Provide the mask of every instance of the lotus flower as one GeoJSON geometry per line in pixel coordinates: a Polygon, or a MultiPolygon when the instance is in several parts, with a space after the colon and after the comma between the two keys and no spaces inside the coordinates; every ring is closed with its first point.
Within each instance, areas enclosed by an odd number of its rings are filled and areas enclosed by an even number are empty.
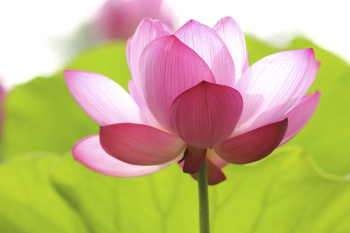
{"type": "Polygon", "coordinates": [[[108,0],[104,4],[99,13],[93,26],[95,32],[101,39],[105,40],[120,39],[127,39],[133,34],[139,23],[143,18],[148,17],[155,18],[163,21],[169,25],[173,24],[174,15],[169,6],[162,4],[162,0],[108,0]]]}
{"type": "Polygon", "coordinates": [[[260,160],[268,155],[277,147],[283,144],[299,132],[312,116],[319,102],[320,92],[305,95],[315,79],[320,63],[315,60],[314,50],[308,49],[281,52],[265,57],[249,67],[244,36],[238,24],[231,17],[224,17],[212,28],[191,20],[174,33],[167,25],[159,21],[146,18],[139,25],[134,35],[127,43],[127,61],[132,77],[129,86],[130,95],[115,82],[99,74],[81,71],[66,70],[64,76],[70,92],[78,103],[93,120],[101,126],[99,134],[87,137],[79,141],[73,148],[73,155],[75,159],[93,170],[106,175],[121,177],[143,176],[158,171],[176,162],[180,162],[184,172],[195,176],[206,159],[209,184],[216,184],[226,179],[221,169],[229,163],[244,164],[260,160]]]}

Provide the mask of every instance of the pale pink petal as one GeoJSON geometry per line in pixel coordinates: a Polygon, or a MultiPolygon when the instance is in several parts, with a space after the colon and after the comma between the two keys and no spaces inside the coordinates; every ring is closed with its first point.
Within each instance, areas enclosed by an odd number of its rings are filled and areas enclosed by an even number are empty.
{"type": "Polygon", "coordinates": [[[151,124],[148,120],[145,113],[149,113],[148,107],[147,106],[144,102],[139,95],[139,94],[136,89],[135,84],[133,80],[130,80],[128,83],[128,87],[130,95],[139,108],[139,112],[141,121],[141,123],[147,125],[151,125],[151,124]],[[148,112],[146,111],[147,109],[148,111],[148,112]]]}
{"type": "Polygon", "coordinates": [[[121,161],[111,156],[105,152],[101,146],[99,136],[97,135],[93,135],[82,139],[76,143],[72,151],[73,155],[76,160],[92,170],[105,175],[119,177],[129,177],[144,176],[156,172],[165,168],[176,161],[172,161],[164,164],[152,166],[141,166],[128,164],[121,161]]]}
{"type": "Polygon", "coordinates": [[[64,77],[70,92],[76,101],[91,118],[101,126],[118,123],[126,122],[141,123],[140,114],[140,109],[125,90],[118,84],[112,80],[102,75],[85,71],[65,70],[64,77]]]}
{"type": "Polygon", "coordinates": [[[228,163],[219,156],[217,154],[214,149],[208,149],[207,152],[207,158],[215,165],[219,168],[221,169],[227,165],[228,163]]]}
{"type": "Polygon", "coordinates": [[[130,80],[128,83],[128,88],[130,95],[134,101],[139,107],[142,110],[146,105],[143,100],[140,96],[136,89],[135,83],[134,80],[130,80]]]}
{"type": "Polygon", "coordinates": [[[242,74],[249,68],[249,54],[247,50],[246,53],[246,59],[243,67],[242,74]]]}
{"type": "Polygon", "coordinates": [[[131,49],[133,37],[130,37],[127,42],[126,49],[126,56],[127,64],[129,68],[132,78],[135,76],[132,68],[131,57],[131,49]]]}
{"type": "Polygon", "coordinates": [[[279,122],[273,123],[259,128],[249,132],[229,139],[214,147],[213,147],[216,152],[221,158],[230,163],[237,164],[244,164],[254,162],[259,160],[265,157],[271,153],[279,144],[282,140],[286,132],[288,125],[288,120],[286,119],[279,122]]]}
{"type": "Polygon", "coordinates": [[[112,156],[124,162],[137,165],[157,165],[169,162],[177,158],[184,149],[185,143],[178,137],[160,130],[147,125],[125,123],[117,124],[100,127],[100,142],[105,151],[112,156]]]}
{"type": "Polygon", "coordinates": [[[176,97],[183,92],[204,80],[215,83],[215,80],[211,71],[207,65],[194,51],[184,44],[175,36],[165,36],[152,41],[145,49],[140,61],[140,83],[143,91],[143,95],[148,106],[154,116],[165,129],[171,132],[173,131],[169,121],[169,109],[171,104],[176,97]]]}
{"type": "Polygon", "coordinates": [[[141,116],[143,116],[146,118],[141,120],[143,120],[143,122],[141,123],[145,124],[150,125],[159,129],[163,130],[163,128],[154,117],[152,113],[150,111],[147,105],[144,101],[144,99],[142,99],[136,89],[136,88],[135,84],[133,80],[130,80],[128,84],[129,91],[131,96],[140,108],[142,112],[141,116]]]}
{"type": "Polygon", "coordinates": [[[202,81],[202,82],[184,92],[177,97],[172,104],[170,110],[171,123],[177,135],[190,145],[200,148],[204,148],[211,147],[225,140],[233,131],[240,117],[243,106],[242,98],[239,92],[232,88],[227,86],[202,81]]]}
{"type": "Polygon", "coordinates": [[[244,109],[240,120],[234,133],[238,134],[243,133],[267,124],[280,120],[283,115],[295,104],[297,100],[303,96],[315,78],[319,64],[315,60],[315,56],[312,49],[299,50],[282,52],[265,57],[247,69],[235,87],[242,95],[244,103],[244,109]]]}
{"type": "Polygon", "coordinates": [[[308,72],[304,75],[308,77],[307,78],[305,84],[301,90],[300,91],[301,95],[300,95],[299,99],[303,97],[305,95],[312,85],[317,75],[319,68],[321,64],[322,63],[318,61],[314,61],[312,64],[311,62],[308,72]]]}
{"type": "Polygon", "coordinates": [[[214,30],[209,27],[199,23],[193,20],[190,20],[184,25],[174,34],[177,38],[196,52],[208,65],[212,71],[216,81],[216,83],[229,86],[233,86],[235,78],[235,66],[229,51],[227,47],[220,37],[214,30]]]}
{"type": "Polygon", "coordinates": [[[218,21],[218,22],[214,27],[214,29],[219,36],[220,36],[227,46],[233,59],[235,67],[235,71],[236,83],[241,76],[243,72],[247,60],[246,51],[246,45],[244,35],[241,29],[237,23],[233,18],[229,17],[225,17],[218,21]]]}
{"type": "Polygon", "coordinates": [[[299,100],[293,108],[282,117],[287,118],[288,118],[288,128],[286,133],[281,143],[279,144],[281,145],[285,143],[295,136],[306,124],[310,119],[314,113],[318,105],[320,97],[321,92],[319,91],[318,91],[314,93],[306,96],[305,96],[299,100]]]}
{"type": "Polygon", "coordinates": [[[132,68],[133,78],[135,82],[138,92],[140,90],[138,86],[139,84],[138,80],[139,76],[139,70],[140,58],[143,51],[148,44],[155,39],[166,35],[170,35],[174,32],[165,24],[158,20],[153,20],[149,18],[144,18],[139,25],[136,30],[131,43],[130,48],[130,63],[132,68]]]}

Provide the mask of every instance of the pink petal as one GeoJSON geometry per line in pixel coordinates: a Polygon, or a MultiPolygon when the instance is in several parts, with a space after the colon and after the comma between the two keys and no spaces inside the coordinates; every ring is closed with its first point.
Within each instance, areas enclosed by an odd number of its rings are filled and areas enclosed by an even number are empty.
{"type": "Polygon", "coordinates": [[[318,105],[321,93],[322,92],[318,91],[314,93],[306,96],[305,96],[299,100],[296,104],[289,112],[284,115],[284,118],[288,118],[288,125],[289,125],[285,135],[281,143],[279,144],[281,145],[285,143],[295,136],[306,124],[310,119],[314,113],[318,105]]]}
{"type": "Polygon", "coordinates": [[[219,156],[217,154],[214,149],[208,149],[207,152],[207,158],[216,166],[221,169],[227,165],[228,163],[219,156]]]}
{"type": "Polygon", "coordinates": [[[266,57],[262,59],[247,69],[235,87],[242,95],[244,102],[244,107],[243,112],[235,133],[243,133],[267,124],[280,120],[285,113],[295,104],[297,100],[303,96],[315,78],[319,64],[315,60],[315,56],[312,49],[302,49],[304,50],[289,51],[277,53],[266,57]]]}
{"type": "Polygon", "coordinates": [[[76,160],[92,170],[105,175],[119,177],[131,177],[142,176],[154,173],[165,168],[175,161],[159,165],[151,166],[140,166],[128,164],[114,158],[106,153],[101,146],[99,136],[97,135],[93,135],[82,139],[76,143],[72,151],[73,155],[76,160]]]}
{"type": "Polygon", "coordinates": [[[140,115],[140,109],[125,90],[120,85],[106,77],[102,75],[85,71],[65,70],[64,77],[70,92],[76,101],[91,118],[101,126],[111,124],[124,122],[141,123],[140,115]]]}
{"type": "Polygon", "coordinates": [[[240,117],[243,106],[242,98],[239,92],[232,88],[227,86],[202,81],[202,82],[184,92],[175,99],[170,108],[170,113],[172,125],[176,132],[186,143],[199,148],[204,148],[211,147],[225,140],[233,131],[240,117]]]}
{"type": "Polygon", "coordinates": [[[212,71],[216,81],[216,83],[229,86],[233,86],[235,77],[235,66],[229,51],[225,44],[220,37],[213,29],[193,20],[190,20],[183,26],[174,34],[177,38],[196,52],[208,65],[212,71]]]}
{"type": "Polygon", "coordinates": [[[246,53],[246,59],[243,67],[242,74],[249,68],[249,54],[247,50],[246,53]]]}
{"type": "Polygon", "coordinates": [[[157,165],[169,162],[177,158],[182,151],[184,150],[185,144],[181,139],[173,135],[147,125],[143,125],[127,123],[120,124],[117,124],[100,127],[100,138],[101,144],[105,151],[112,156],[126,163],[138,165],[157,165]]]}
{"type": "Polygon", "coordinates": [[[149,18],[144,18],[139,25],[136,30],[132,40],[130,42],[129,48],[127,48],[127,55],[129,52],[128,59],[128,63],[130,71],[132,75],[133,80],[135,83],[135,87],[141,100],[145,102],[143,94],[140,85],[139,76],[140,78],[140,59],[143,52],[146,46],[153,40],[166,35],[170,35],[173,33],[171,28],[167,25],[158,20],[153,20],[149,18]]]}
{"type": "MultiPolygon", "coordinates": [[[[215,185],[222,182],[226,180],[226,177],[219,167],[218,167],[207,158],[206,163],[207,169],[207,173],[208,185],[215,185]]],[[[197,180],[197,173],[193,174],[191,174],[192,177],[197,180]]]]}
{"type": "Polygon", "coordinates": [[[133,77],[135,76],[132,68],[131,57],[131,49],[133,37],[130,37],[127,42],[126,49],[126,56],[127,64],[129,68],[132,78],[133,77]]]}
{"type": "Polygon", "coordinates": [[[156,119],[155,119],[153,115],[150,111],[143,98],[141,97],[136,89],[135,83],[134,80],[130,80],[128,83],[128,87],[130,94],[132,98],[137,104],[139,107],[141,112],[143,112],[140,115],[142,122],[142,124],[146,124],[157,128],[163,130],[163,129],[156,119]]]}
{"type": "Polygon", "coordinates": [[[218,22],[214,27],[215,32],[220,36],[227,46],[233,59],[235,67],[235,71],[236,83],[241,76],[247,59],[246,50],[246,45],[244,35],[241,29],[237,23],[233,18],[229,17],[225,17],[218,21],[218,22]]]}
{"type": "Polygon", "coordinates": [[[203,60],[195,52],[185,45],[174,36],[165,36],[152,41],[145,49],[140,61],[140,83],[142,88],[145,101],[156,119],[165,129],[171,132],[173,131],[169,121],[169,109],[171,104],[176,97],[183,92],[204,80],[211,82],[215,82],[212,72],[203,60]]]}
{"type": "Polygon", "coordinates": [[[139,83],[138,78],[139,80],[139,72],[140,58],[145,47],[153,40],[163,36],[173,34],[172,30],[165,24],[158,20],[153,20],[149,18],[144,18],[139,25],[136,30],[131,43],[130,48],[130,60],[131,66],[130,70],[132,70],[134,80],[138,91],[140,91],[139,86],[138,88],[139,83]]]}
{"type": "Polygon", "coordinates": [[[288,120],[286,119],[279,122],[273,123],[259,128],[249,132],[229,139],[218,145],[213,148],[219,156],[226,161],[230,163],[237,164],[244,164],[254,162],[259,160],[265,157],[271,153],[279,144],[282,140],[286,132],[288,125],[288,120]]]}

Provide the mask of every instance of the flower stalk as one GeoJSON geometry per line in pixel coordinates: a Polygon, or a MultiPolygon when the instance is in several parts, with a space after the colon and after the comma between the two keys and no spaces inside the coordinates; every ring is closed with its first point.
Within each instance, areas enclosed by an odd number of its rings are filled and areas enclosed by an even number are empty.
{"type": "Polygon", "coordinates": [[[208,190],[208,186],[207,173],[206,162],[205,160],[201,168],[198,173],[198,181],[199,201],[199,217],[200,233],[209,233],[210,231],[209,216],[209,211],[208,190]]]}

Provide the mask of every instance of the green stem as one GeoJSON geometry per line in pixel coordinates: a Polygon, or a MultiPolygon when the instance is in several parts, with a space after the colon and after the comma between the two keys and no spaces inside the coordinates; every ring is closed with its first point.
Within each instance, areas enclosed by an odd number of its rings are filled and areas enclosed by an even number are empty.
{"type": "Polygon", "coordinates": [[[204,162],[200,170],[197,175],[198,181],[199,201],[199,207],[200,227],[200,233],[208,233],[210,232],[209,223],[209,211],[208,192],[207,171],[206,166],[206,162],[204,159],[204,162]]]}

